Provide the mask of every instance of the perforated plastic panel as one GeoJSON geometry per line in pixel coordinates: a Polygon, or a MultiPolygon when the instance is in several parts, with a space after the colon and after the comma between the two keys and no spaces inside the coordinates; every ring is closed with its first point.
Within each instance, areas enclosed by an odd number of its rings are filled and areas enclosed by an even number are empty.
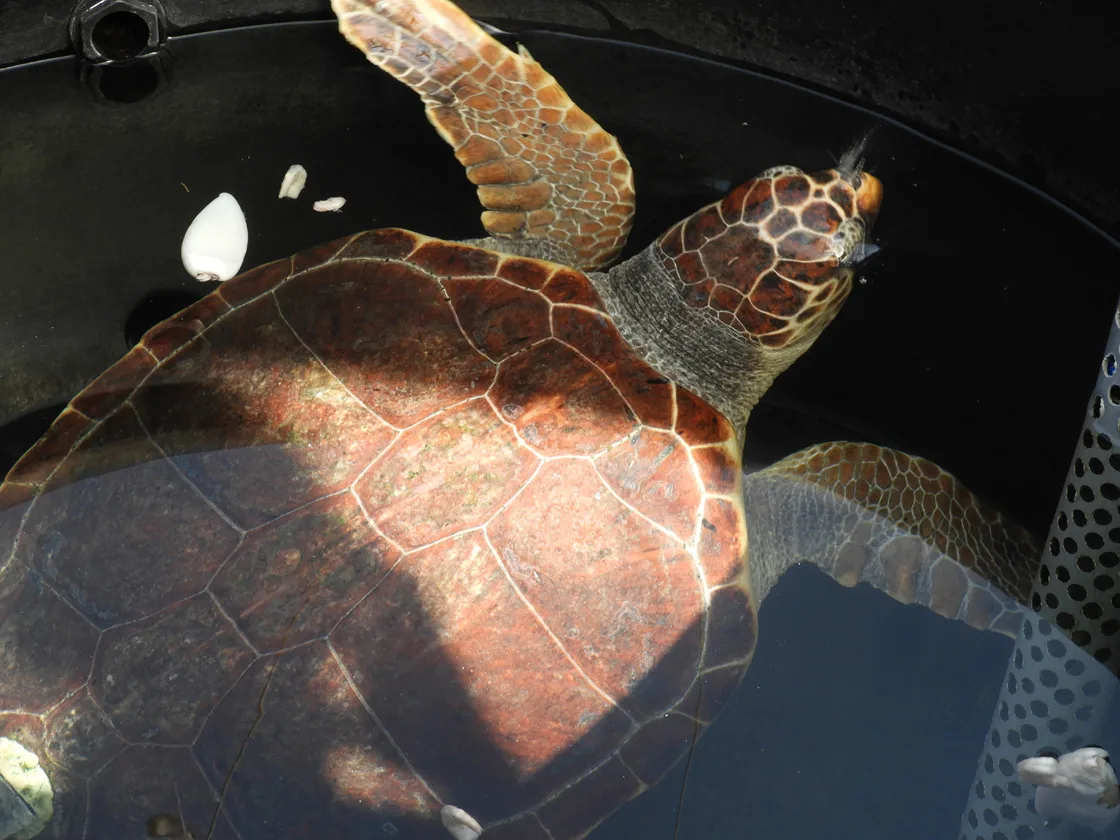
{"type": "Polygon", "coordinates": [[[1017,639],[961,825],[961,840],[1028,840],[1044,833],[1048,839],[1065,835],[1065,826],[1047,826],[1034,809],[1033,786],[1018,783],[1017,762],[1047,746],[1063,753],[1095,741],[1116,694],[1116,674],[1120,673],[1120,456],[1120,313],[1117,309],[1084,426],[1050,532],[1031,598],[1032,613],[1024,622],[1017,639]]]}

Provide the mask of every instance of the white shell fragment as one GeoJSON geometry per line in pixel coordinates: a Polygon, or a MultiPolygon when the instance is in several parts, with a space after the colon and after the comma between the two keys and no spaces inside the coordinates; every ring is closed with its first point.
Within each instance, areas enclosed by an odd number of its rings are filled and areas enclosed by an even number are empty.
{"type": "Polygon", "coordinates": [[[483,832],[479,823],[465,811],[454,806],[446,805],[441,808],[441,822],[455,840],[477,840],[483,832]]]}
{"type": "Polygon", "coordinates": [[[17,742],[5,737],[0,737],[0,836],[17,840],[26,840],[40,833],[53,816],[53,792],[50,781],[39,763],[39,758],[17,742]]]}
{"type": "Polygon", "coordinates": [[[347,200],[343,197],[338,196],[314,202],[313,209],[318,212],[338,212],[345,204],[347,200]]]}
{"type": "Polygon", "coordinates": [[[200,281],[224,281],[236,276],[239,271],[247,251],[248,233],[245,217],[237,201],[231,194],[223,192],[206,206],[194,219],[184,235],[181,248],[182,263],[187,272],[200,281]]]}
{"type": "Polygon", "coordinates": [[[1018,774],[1021,782],[1038,785],[1035,795],[1035,808],[1043,818],[1062,818],[1099,832],[1108,827],[1120,814],[1120,788],[1115,771],[1108,760],[1109,752],[1099,747],[1087,747],[1056,757],[1038,756],[1021,760],[1018,765],[1018,774]]]}
{"type": "Polygon", "coordinates": [[[289,198],[294,199],[298,197],[306,184],[307,178],[307,170],[301,165],[295,164],[290,166],[284,176],[279,193],[279,198],[289,198]]]}

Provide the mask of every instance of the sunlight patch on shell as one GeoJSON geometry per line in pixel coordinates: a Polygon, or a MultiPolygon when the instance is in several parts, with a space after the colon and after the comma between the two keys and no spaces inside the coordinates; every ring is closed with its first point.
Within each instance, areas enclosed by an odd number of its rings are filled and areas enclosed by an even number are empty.
{"type": "Polygon", "coordinates": [[[279,198],[289,198],[294,199],[298,197],[306,184],[307,178],[307,171],[301,164],[292,164],[285,174],[279,192],[279,198]]]}
{"type": "Polygon", "coordinates": [[[446,805],[441,808],[441,822],[455,840],[477,840],[483,832],[479,823],[464,810],[450,805],[446,805]]]}
{"type": "Polygon", "coordinates": [[[346,202],[346,198],[339,196],[313,202],[313,209],[318,212],[339,212],[346,202]]]}
{"type": "Polygon", "coordinates": [[[184,268],[190,275],[203,282],[228,280],[238,274],[247,250],[248,234],[246,220],[239,204],[231,194],[223,192],[206,206],[194,219],[185,233],[181,247],[181,257],[184,268]]]}

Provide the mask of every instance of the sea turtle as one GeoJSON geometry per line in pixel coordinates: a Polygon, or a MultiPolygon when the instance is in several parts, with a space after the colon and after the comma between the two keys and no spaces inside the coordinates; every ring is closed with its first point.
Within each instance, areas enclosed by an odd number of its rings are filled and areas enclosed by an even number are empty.
{"type": "Polygon", "coordinates": [[[333,0],[342,33],[375,63],[414,88],[479,191],[488,239],[454,243],[395,228],[360,233],[246,272],[152,330],[125,357],[79,394],[0,485],[0,827],[19,837],[131,837],[310,838],[579,838],[666,773],[687,752],[739,684],[755,650],[758,606],[785,567],[808,559],[849,586],[860,580],[980,628],[1014,632],[1035,551],[1031,540],[930,462],[868,444],[824,443],[743,479],[740,449],[749,412],[776,376],[810,346],[849,295],[855,258],[880,207],[881,186],[850,153],[828,172],[773,167],[672,227],[642,252],[604,272],[623,248],[635,205],[630,167],[616,140],[587,116],[525,50],[509,51],[447,0],[333,0]]]}

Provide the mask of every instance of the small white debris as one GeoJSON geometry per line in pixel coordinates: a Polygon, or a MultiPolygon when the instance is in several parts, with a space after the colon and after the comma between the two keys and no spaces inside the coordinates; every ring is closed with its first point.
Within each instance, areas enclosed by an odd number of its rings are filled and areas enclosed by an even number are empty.
{"type": "Polygon", "coordinates": [[[297,198],[306,184],[307,178],[307,170],[301,165],[295,164],[290,166],[284,176],[278,198],[289,198],[293,199],[297,198]]]}
{"type": "Polygon", "coordinates": [[[346,202],[344,197],[337,196],[326,199],[317,201],[313,204],[313,209],[318,212],[339,212],[346,202]]]}
{"type": "Polygon", "coordinates": [[[454,806],[446,805],[441,808],[441,822],[455,840],[476,840],[482,833],[482,828],[476,820],[463,810],[454,806]]]}
{"type": "Polygon", "coordinates": [[[1099,747],[1087,747],[1056,757],[1038,756],[1021,760],[1018,765],[1019,781],[1038,786],[1035,795],[1035,809],[1045,818],[1062,818],[1099,832],[1108,827],[1120,814],[1120,786],[1106,750],[1099,747]]]}
{"type": "Polygon", "coordinates": [[[246,219],[236,199],[230,193],[222,193],[197,215],[185,233],[181,247],[182,264],[188,273],[203,282],[228,280],[238,274],[247,250],[248,238],[246,219]]]}

